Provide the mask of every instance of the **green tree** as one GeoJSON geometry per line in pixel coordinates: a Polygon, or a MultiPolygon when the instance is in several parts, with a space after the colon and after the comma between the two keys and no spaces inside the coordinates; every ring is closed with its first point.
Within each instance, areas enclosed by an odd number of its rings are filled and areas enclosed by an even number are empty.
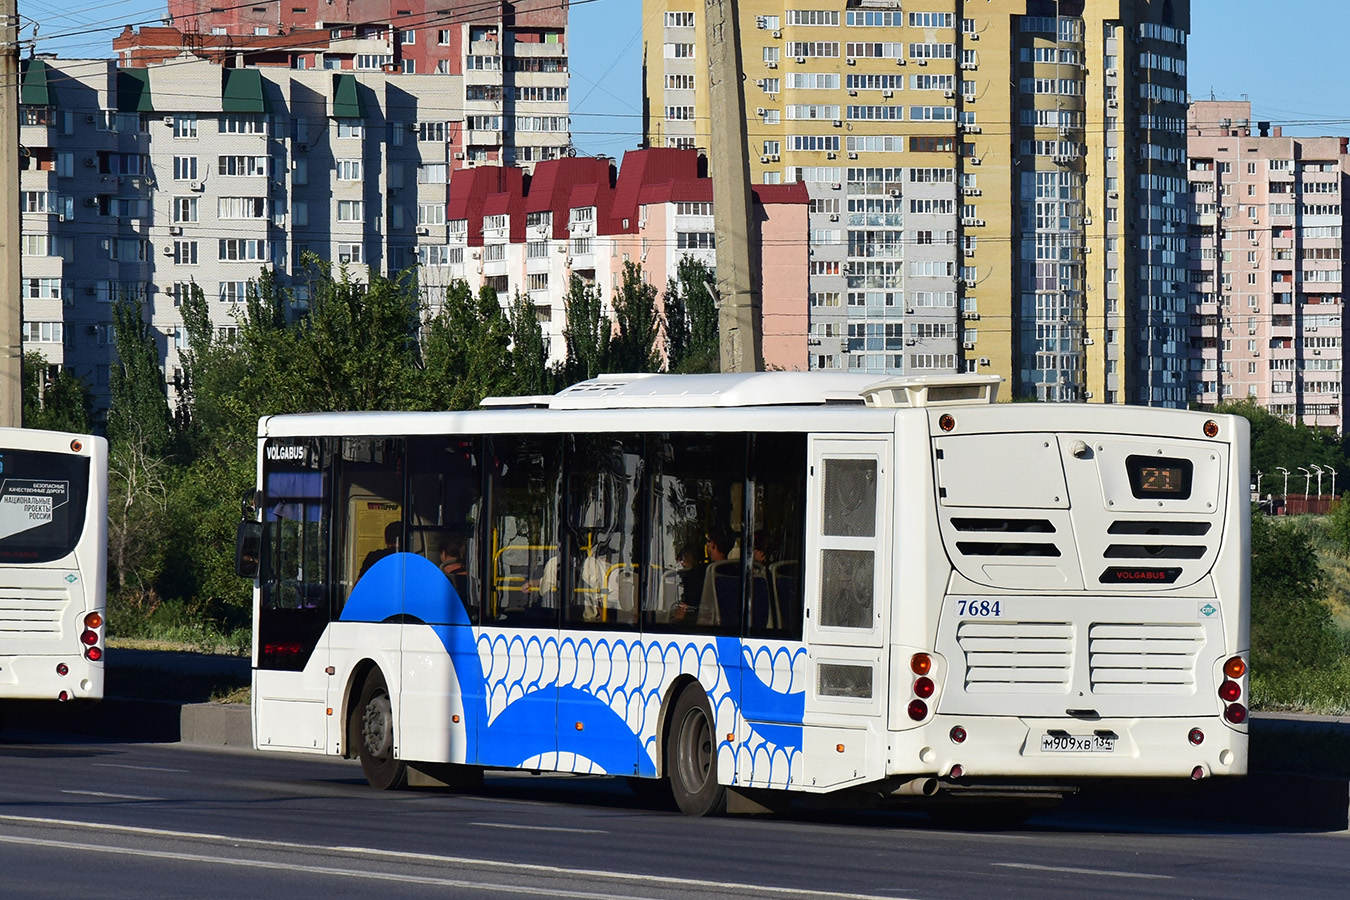
{"type": "Polygon", "coordinates": [[[496,291],[486,285],[475,295],[464,281],[456,280],[447,288],[441,309],[426,322],[422,329],[420,382],[423,386],[416,401],[420,409],[467,409],[476,406],[483,397],[508,393],[511,383],[509,370],[511,326],[500,305],[496,291]]]}
{"type": "Polygon", "coordinates": [[[657,343],[661,322],[657,307],[658,290],[645,281],[641,267],[631,262],[624,262],[621,288],[614,294],[613,305],[615,330],[609,348],[609,363],[615,372],[655,372],[660,370],[661,358],[657,343]]]}
{"type": "Polygon", "coordinates": [[[113,307],[114,342],[119,362],[112,367],[110,382],[110,404],[108,416],[108,438],[114,444],[132,442],[142,446],[147,454],[162,457],[172,451],[174,436],[164,377],[159,365],[160,354],[150,328],[143,320],[142,307],[138,301],[118,300],[113,307]]]}
{"type": "Polygon", "coordinates": [[[606,313],[599,289],[573,274],[570,282],[568,294],[564,301],[566,312],[564,335],[567,344],[563,378],[569,384],[591,378],[610,370],[609,364],[612,329],[612,322],[606,313]]]}
{"type": "Polygon", "coordinates": [[[1338,635],[1322,589],[1321,574],[1314,547],[1307,535],[1290,523],[1277,523],[1253,510],[1252,518],[1251,591],[1251,640],[1253,669],[1264,674],[1276,675],[1323,664],[1334,660],[1339,648],[1338,635]]]}
{"type": "Polygon", "coordinates": [[[720,337],[717,306],[709,286],[715,278],[712,270],[701,261],[687,255],[678,263],[676,276],[668,285],[666,297],[668,367],[670,371],[684,373],[720,372],[720,337]]]}
{"type": "Polygon", "coordinates": [[[92,396],[87,386],[70,370],[63,367],[53,374],[44,355],[36,351],[25,353],[22,361],[23,423],[25,427],[79,433],[91,432],[92,414],[92,396]]]}
{"type": "Polygon", "coordinates": [[[517,290],[509,314],[511,337],[512,391],[519,395],[541,395],[553,393],[556,389],[554,374],[549,365],[549,354],[537,308],[527,296],[517,290]]]}

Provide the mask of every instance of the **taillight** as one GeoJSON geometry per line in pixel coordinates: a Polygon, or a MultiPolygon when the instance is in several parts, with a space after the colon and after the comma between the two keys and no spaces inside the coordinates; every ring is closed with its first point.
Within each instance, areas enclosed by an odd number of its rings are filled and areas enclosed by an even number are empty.
{"type": "Polygon", "coordinates": [[[953,727],[950,731],[949,735],[950,739],[953,743],[960,744],[966,740],[967,736],[967,732],[963,727],[958,725],[953,727]]]}
{"type": "Polygon", "coordinates": [[[1247,710],[1241,703],[1233,703],[1225,707],[1224,716],[1227,721],[1233,724],[1240,724],[1246,721],[1247,715],[1247,710]]]}
{"type": "Polygon", "coordinates": [[[86,630],[81,634],[80,639],[84,644],[92,646],[98,642],[98,636],[96,632],[91,630],[86,630]]]}
{"type": "Polygon", "coordinates": [[[87,629],[97,629],[103,625],[103,619],[100,613],[96,612],[89,612],[84,619],[84,624],[87,629]]]}
{"type": "Polygon", "coordinates": [[[101,660],[103,653],[102,649],[97,646],[90,646],[85,651],[85,657],[91,661],[97,661],[101,660]]]}
{"type": "Polygon", "coordinates": [[[907,709],[909,717],[915,721],[921,721],[927,717],[928,713],[928,706],[922,699],[915,699],[910,701],[907,709]]]}
{"type": "Polygon", "coordinates": [[[1223,669],[1224,674],[1231,679],[1237,679],[1242,677],[1246,672],[1246,662],[1240,657],[1232,657],[1225,662],[1223,669]]]}
{"type": "Polygon", "coordinates": [[[1235,681],[1228,680],[1223,682],[1219,689],[1219,694],[1222,699],[1227,702],[1233,702],[1241,698],[1242,694],[1242,687],[1235,681]]]}
{"type": "Polygon", "coordinates": [[[68,666],[64,663],[59,663],[56,667],[56,671],[59,676],[65,676],[68,674],[69,670],[68,666]]]}
{"type": "Polygon", "coordinates": [[[932,665],[932,659],[927,653],[915,653],[911,659],[911,669],[914,674],[919,675],[926,675],[931,671],[932,665]]]}
{"type": "Polygon", "coordinates": [[[913,685],[913,692],[918,698],[926,699],[932,696],[935,690],[935,683],[927,676],[916,679],[913,685]]]}
{"type": "Polygon", "coordinates": [[[1199,728],[1192,728],[1188,737],[1191,744],[1198,746],[1203,743],[1205,737],[1203,731],[1199,728]]]}

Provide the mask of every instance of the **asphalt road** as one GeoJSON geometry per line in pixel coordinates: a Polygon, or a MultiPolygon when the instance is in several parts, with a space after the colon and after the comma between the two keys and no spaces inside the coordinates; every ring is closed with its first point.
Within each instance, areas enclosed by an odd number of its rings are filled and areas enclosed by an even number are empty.
{"type": "Polygon", "coordinates": [[[55,735],[0,733],[0,893],[6,898],[345,898],[507,897],[668,898],[938,898],[1107,896],[1133,898],[1344,897],[1350,880],[1350,834],[1289,833],[1096,815],[1050,814],[1015,830],[968,833],[937,828],[916,814],[799,812],[790,816],[694,820],[645,804],[614,779],[509,774],[489,776],[485,789],[466,796],[432,789],[381,793],[366,787],[356,764],[314,757],[205,750],[170,744],[101,743],[55,735]]]}

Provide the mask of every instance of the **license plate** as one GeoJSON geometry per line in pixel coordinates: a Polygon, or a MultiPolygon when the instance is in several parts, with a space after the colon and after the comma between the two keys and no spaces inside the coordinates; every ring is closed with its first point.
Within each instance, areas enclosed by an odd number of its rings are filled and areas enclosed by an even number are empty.
{"type": "Polygon", "coordinates": [[[1043,734],[1041,740],[1041,752],[1067,752],[1071,753],[1114,752],[1116,737],[1093,735],[1043,734]]]}

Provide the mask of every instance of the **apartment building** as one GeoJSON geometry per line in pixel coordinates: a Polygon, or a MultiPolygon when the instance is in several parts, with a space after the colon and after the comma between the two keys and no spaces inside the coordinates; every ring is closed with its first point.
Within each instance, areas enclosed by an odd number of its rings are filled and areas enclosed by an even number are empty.
{"type": "MultiPolygon", "coordinates": [[[[639,264],[648,283],[663,293],[686,256],[714,266],[716,259],[713,223],[714,189],[695,150],[658,148],[628,152],[617,170],[607,159],[577,158],[539,163],[529,179],[517,168],[481,167],[457,174],[451,183],[448,210],[448,242],[444,248],[424,248],[420,281],[431,294],[460,278],[476,291],[484,284],[495,289],[504,302],[518,291],[527,295],[536,307],[554,359],[561,362],[564,354],[565,300],[573,275],[598,288],[606,301],[621,287],[625,263],[639,264]]],[[[807,259],[795,250],[806,241],[808,198],[804,185],[754,187],[755,226],[750,237],[759,244],[765,287],[763,299],[765,363],[784,370],[807,369],[807,259]]]]}
{"type": "Polygon", "coordinates": [[[1287,420],[1343,429],[1343,341],[1344,226],[1343,185],[1350,170],[1349,137],[1283,137],[1280,128],[1252,121],[1249,102],[1201,101],[1191,105],[1188,122],[1189,179],[1195,202],[1195,224],[1190,249],[1190,283],[1195,313],[1191,328],[1193,401],[1206,405],[1247,398],[1287,420]]]}
{"type": "Polygon", "coordinates": [[[211,299],[212,318],[225,336],[235,327],[235,308],[263,266],[273,266],[301,303],[307,299],[302,260],[308,252],[344,265],[358,278],[401,270],[447,240],[445,211],[452,160],[445,119],[463,91],[460,78],[264,68],[227,69],[199,59],[127,70],[108,60],[28,60],[20,87],[23,315],[25,346],[75,370],[106,405],[111,348],[111,302],[126,298],[140,300],[161,340],[166,374],[173,380],[184,335],[179,305],[193,282],[211,299]]]}
{"type": "Polygon", "coordinates": [[[190,0],[169,2],[170,26],[127,29],[112,42],[123,67],[137,67],[195,57],[228,66],[455,77],[462,93],[444,110],[452,168],[491,163],[531,167],[535,162],[567,156],[570,145],[567,39],[568,3],[564,0],[450,0],[432,5],[420,0],[351,0],[340,5],[304,0],[281,4],[210,6],[190,0]]]}
{"type": "MultiPolygon", "coordinates": [[[[1179,406],[1187,402],[1188,315],[1184,253],[1189,216],[1185,158],[1186,46],[1190,4],[1184,0],[934,0],[918,5],[890,0],[740,0],[740,48],[753,180],[766,184],[804,183],[810,196],[810,292],[811,366],[883,373],[983,370],[1007,376],[1013,397],[1179,406]]],[[[711,133],[702,4],[692,0],[645,0],[646,138],[651,146],[708,147],[711,133]]]]}

